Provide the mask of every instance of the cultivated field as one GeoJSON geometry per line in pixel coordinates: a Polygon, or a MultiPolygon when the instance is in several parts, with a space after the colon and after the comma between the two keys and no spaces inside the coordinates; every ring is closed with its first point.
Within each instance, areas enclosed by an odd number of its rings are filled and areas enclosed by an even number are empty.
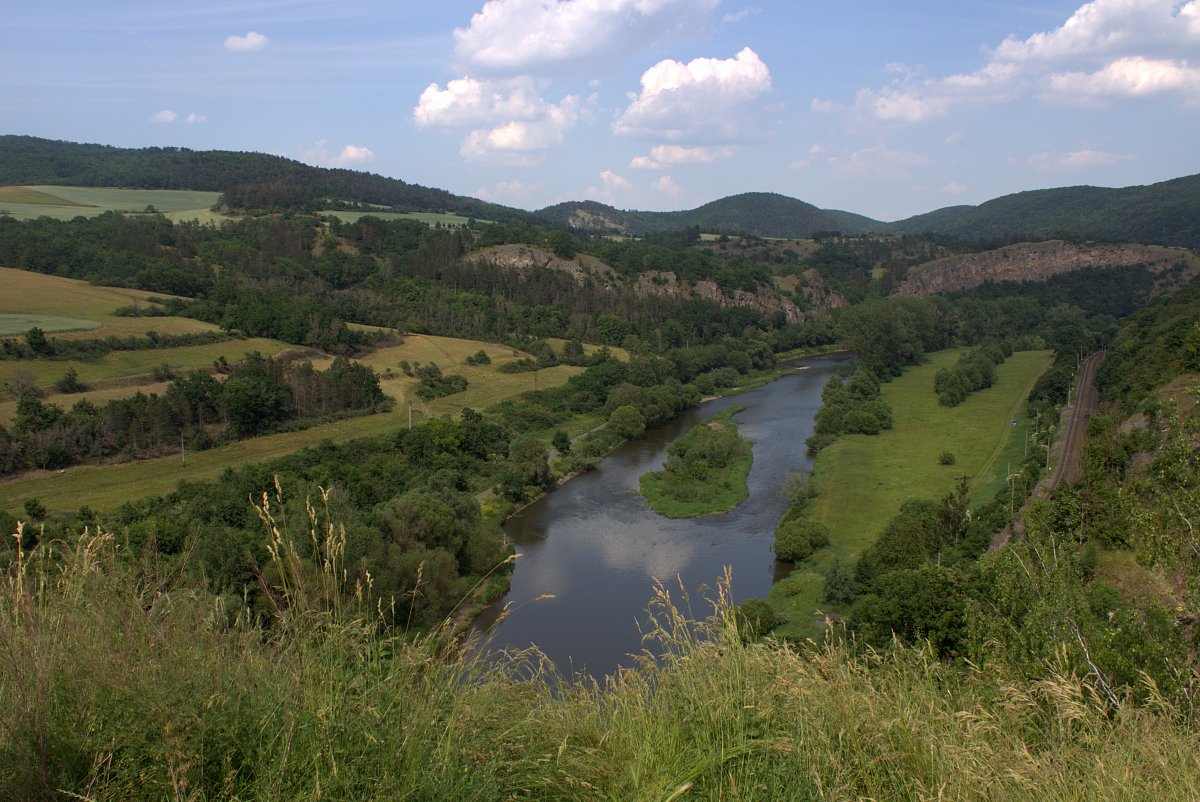
{"type": "Polygon", "coordinates": [[[914,498],[935,499],[952,490],[957,476],[972,476],[972,504],[990,500],[999,488],[1005,486],[1009,460],[1016,464],[1022,455],[1028,422],[1023,415],[1025,399],[1038,377],[1052,364],[1051,351],[1018,352],[997,368],[997,382],[993,387],[973,394],[957,408],[940,406],[933,391],[933,376],[939,368],[952,366],[964,350],[955,349],[933,354],[927,363],[907,371],[902,377],[883,385],[883,396],[893,407],[894,428],[877,436],[845,435],[818,456],[813,477],[818,493],[809,515],[829,527],[831,543],[773,587],[770,601],[791,618],[782,633],[812,636],[826,570],[836,557],[849,570],[862,551],[872,543],[905,501],[914,498]],[[955,465],[939,465],[938,457],[944,450],[956,455],[955,465]]]}
{"type": "MultiPolygon", "coordinates": [[[[564,365],[532,373],[502,374],[495,369],[502,363],[529,356],[507,346],[427,335],[406,335],[404,344],[381,349],[361,359],[384,376],[381,382],[384,392],[398,400],[392,411],[315,426],[306,430],[254,438],[209,451],[190,453],[185,466],[179,455],[130,463],[96,466],[78,466],[58,472],[37,472],[0,484],[0,507],[17,513],[28,498],[37,498],[53,511],[70,511],[86,505],[96,510],[111,509],[130,499],[169,492],[182,480],[201,481],[216,479],[226,468],[273,459],[328,439],[336,441],[391,433],[407,426],[408,403],[411,399],[414,423],[428,416],[455,415],[465,407],[480,409],[535,388],[555,387],[583,369],[564,365]],[[471,383],[466,391],[425,403],[411,396],[417,381],[401,373],[399,361],[437,363],[444,372],[465,375],[471,383]],[[491,356],[492,365],[465,366],[462,360],[482,349],[491,356]]],[[[248,340],[221,344],[227,347],[258,341],[248,340]]],[[[322,367],[333,359],[326,358],[313,363],[322,367]]],[[[69,404],[76,395],[60,399],[69,404]]],[[[7,404],[0,409],[12,414],[7,404]]],[[[126,395],[140,388],[129,387],[126,395]]],[[[64,371],[66,363],[56,363],[64,371]]],[[[12,363],[0,363],[1,369],[12,363]]]]}
{"type": "Polygon", "coordinates": [[[141,213],[150,207],[174,220],[198,219],[204,221],[219,219],[211,210],[220,197],[218,192],[163,190],[127,189],[99,187],[31,186],[31,187],[0,187],[0,212],[9,214],[18,219],[33,219],[44,216],[65,220],[80,216],[92,217],[110,211],[141,213]]]}

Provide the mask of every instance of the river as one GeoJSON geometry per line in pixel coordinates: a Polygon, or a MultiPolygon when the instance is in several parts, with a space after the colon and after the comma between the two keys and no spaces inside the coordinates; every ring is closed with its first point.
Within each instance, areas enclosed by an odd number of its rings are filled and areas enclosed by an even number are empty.
{"type": "Polygon", "coordinates": [[[634,662],[630,655],[643,649],[638,622],[644,620],[656,578],[669,585],[678,601],[681,587],[690,593],[692,612],[699,617],[710,611],[699,590],[714,586],[728,565],[732,572],[734,601],[767,596],[777,572],[787,569],[773,560],[772,539],[775,525],[787,507],[783,482],[790,473],[812,468],[804,441],[811,435],[824,384],[846,358],[824,357],[798,361],[799,370],[754,390],[709,402],[613,452],[598,468],[555,489],[508,520],[504,527],[520,555],[513,570],[510,593],[479,616],[475,625],[492,649],[538,647],[568,676],[582,671],[599,678],[634,662]],[[741,434],[753,444],[753,463],[748,477],[749,497],[731,513],[689,519],[667,520],[646,507],[637,490],[641,474],[661,468],[669,444],[696,422],[737,404],[748,408],[734,416],[741,434]],[[499,616],[506,604],[510,614],[499,616]]]}

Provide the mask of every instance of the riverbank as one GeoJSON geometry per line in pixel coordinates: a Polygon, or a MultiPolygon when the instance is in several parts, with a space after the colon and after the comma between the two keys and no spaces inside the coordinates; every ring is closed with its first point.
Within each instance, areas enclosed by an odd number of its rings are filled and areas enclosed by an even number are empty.
{"type": "Polygon", "coordinates": [[[1018,352],[998,366],[995,386],[978,392],[956,407],[941,406],[933,389],[936,371],[954,364],[965,349],[952,349],[929,355],[927,363],[908,369],[904,375],[882,386],[882,396],[893,408],[894,429],[875,435],[844,435],[817,456],[811,478],[817,493],[805,514],[830,529],[830,543],[773,586],[769,599],[773,607],[789,619],[775,631],[781,635],[803,638],[819,634],[823,614],[832,612],[822,598],[825,576],[835,563],[851,573],[856,559],[877,537],[905,501],[914,498],[936,499],[952,489],[958,476],[970,475],[973,498],[990,498],[1006,479],[1008,457],[1021,454],[1027,425],[1023,413],[1025,399],[1039,376],[1052,364],[1051,351],[1018,352]],[[943,451],[954,455],[953,464],[941,464],[943,451]]]}

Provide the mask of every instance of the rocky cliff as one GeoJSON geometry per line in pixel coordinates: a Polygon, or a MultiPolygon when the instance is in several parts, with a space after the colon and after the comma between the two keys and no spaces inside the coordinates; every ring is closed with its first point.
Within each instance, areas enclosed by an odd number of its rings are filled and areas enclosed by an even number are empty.
{"type": "Polygon", "coordinates": [[[1035,243],[1022,243],[985,252],[948,257],[925,263],[910,269],[905,280],[896,290],[898,294],[921,295],[939,294],[976,287],[986,282],[1025,281],[1043,281],[1057,274],[1090,268],[1145,265],[1160,278],[1181,262],[1185,267],[1176,282],[1186,281],[1200,273],[1200,260],[1186,250],[1153,246],[1120,244],[1082,246],[1062,241],[1055,240],[1035,243]]]}

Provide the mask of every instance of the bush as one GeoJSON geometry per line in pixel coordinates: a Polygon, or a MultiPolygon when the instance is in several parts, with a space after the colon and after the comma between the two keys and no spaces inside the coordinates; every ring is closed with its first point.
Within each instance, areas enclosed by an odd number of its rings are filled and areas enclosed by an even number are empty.
{"type": "Polygon", "coordinates": [[[482,349],[481,349],[474,354],[470,355],[464,360],[466,365],[474,366],[487,365],[491,364],[491,360],[488,354],[482,349]]]}
{"type": "Polygon", "coordinates": [[[882,428],[880,421],[875,415],[864,409],[856,409],[846,414],[843,421],[844,431],[848,433],[858,433],[870,435],[879,434],[882,428]]]}
{"type": "Polygon", "coordinates": [[[941,465],[954,465],[956,462],[956,457],[952,452],[946,451],[942,451],[938,458],[938,463],[941,465]]]}
{"type": "Polygon", "coordinates": [[[77,373],[74,367],[69,367],[64,376],[55,383],[55,387],[60,393],[69,394],[84,392],[87,388],[85,384],[79,380],[77,373]]]}
{"type": "Polygon", "coordinates": [[[30,498],[24,504],[24,511],[29,517],[36,520],[40,520],[46,517],[48,511],[44,504],[38,498],[30,498]]]}
{"type": "Polygon", "coordinates": [[[644,434],[646,427],[646,421],[641,412],[634,405],[626,404],[615,409],[609,419],[609,428],[626,439],[634,439],[644,434]]]}
{"type": "Polygon", "coordinates": [[[747,641],[753,641],[766,634],[787,620],[766,601],[762,599],[753,598],[747,600],[736,609],[742,638],[747,641]]]}
{"type": "Polygon", "coordinates": [[[777,560],[792,562],[801,562],[813,554],[818,549],[829,544],[829,533],[827,527],[815,521],[807,519],[794,519],[781,522],[776,531],[774,549],[777,560]]]}

